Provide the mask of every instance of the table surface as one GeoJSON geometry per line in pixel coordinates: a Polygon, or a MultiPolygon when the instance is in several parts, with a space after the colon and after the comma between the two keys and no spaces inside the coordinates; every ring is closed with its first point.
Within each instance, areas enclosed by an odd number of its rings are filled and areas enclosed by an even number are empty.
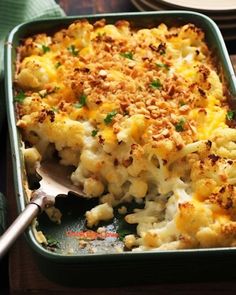
{"type": "MultiPolygon", "coordinates": [[[[25,294],[31,292],[35,294],[97,294],[95,295],[104,294],[169,294],[173,293],[178,294],[186,294],[193,295],[202,293],[205,294],[231,294],[236,293],[236,281],[229,280],[215,281],[208,281],[200,279],[190,283],[183,282],[173,283],[155,283],[143,286],[138,284],[135,286],[121,286],[118,288],[97,288],[93,286],[86,288],[67,288],[52,282],[45,278],[39,271],[26,242],[22,236],[12,248],[9,254],[2,262],[6,267],[0,266],[0,271],[5,273],[2,277],[3,281],[9,279],[9,286],[7,286],[5,291],[14,294],[25,294]],[[9,275],[6,275],[7,271],[9,275]]],[[[138,11],[129,0],[68,0],[59,0],[57,1],[65,11],[67,15],[75,15],[110,12],[138,11]]],[[[8,198],[9,221],[13,220],[16,216],[16,210],[15,197],[13,189],[12,178],[11,160],[9,148],[5,148],[6,144],[0,143],[0,151],[1,155],[6,154],[6,164],[7,176],[4,180],[4,173],[1,173],[2,184],[5,182],[6,188],[5,192],[8,198]]],[[[227,43],[227,45],[234,65],[236,70],[236,42],[227,43]]],[[[0,293],[3,293],[0,284],[0,293]]]]}

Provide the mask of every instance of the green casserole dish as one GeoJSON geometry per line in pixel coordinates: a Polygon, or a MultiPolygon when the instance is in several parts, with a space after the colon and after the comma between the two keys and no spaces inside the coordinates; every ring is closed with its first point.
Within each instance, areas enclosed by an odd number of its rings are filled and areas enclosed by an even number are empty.
{"type": "MultiPolygon", "coordinates": [[[[132,252],[112,253],[113,241],[108,246],[109,250],[101,254],[89,254],[82,251],[68,254],[58,251],[51,251],[38,243],[35,238],[31,226],[26,232],[27,240],[32,249],[40,269],[48,278],[66,285],[82,285],[86,286],[97,285],[112,285],[151,282],[165,280],[194,279],[200,276],[210,278],[222,277],[219,267],[226,270],[224,275],[236,277],[231,270],[236,252],[236,248],[217,248],[154,252],[132,252]]],[[[180,11],[161,12],[93,15],[40,20],[22,24],[14,28],[11,32],[6,43],[5,52],[6,87],[7,101],[7,112],[11,144],[15,190],[19,213],[25,208],[26,193],[23,188],[26,178],[21,147],[21,137],[16,127],[16,117],[13,100],[13,82],[15,70],[16,48],[24,38],[39,33],[52,33],[68,25],[78,19],[87,19],[92,23],[104,17],[109,24],[121,19],[129,20],[135,27],[150,27],[163,22],[169,26],[182,25],[190,22],[203,29],[206,35],[206,40],[211,50],[217,57],[219,61],[219,67],[223,69],[225,80],[232,97],[236,96],[236,78],[221,34],[215,23],[207,17],[199,13],[180,11]]],[[[77,216],[72,209],[69,216],[61,225],[55,225],[47,221],[42,214],[39,218],[40,227],[49,236],[56,239],[63,247],[73,247],[65,233],[76,228],[78,224],[83,223],[83,219],[78,217],[87,206],[86,202],[70,199],[66,201],[60,201],[63,208],[81,208],[81,212],[76,210],[77,216]]]]}

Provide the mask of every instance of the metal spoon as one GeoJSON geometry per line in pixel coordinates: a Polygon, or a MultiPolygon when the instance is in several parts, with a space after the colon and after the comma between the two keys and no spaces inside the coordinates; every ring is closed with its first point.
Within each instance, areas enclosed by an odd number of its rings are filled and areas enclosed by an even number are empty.
{"type": "Polygon", "coordinates": [[[77,186],[73,185],[69,177],[72,171],[71,167],[63,166],[58,163],[58,161],[52,160],[48,160],[41,163],[36,169],[37,172],[42,178],[40,182],[40,188],[32,192],[32,196],[31,201],[27,204],[25,208],[19,215],[16,219],[3,234],[0,238],[0,258],[3,257],[10,247],[19,236],[30,224],[35,217],[41,212],[48,207],[53,206],[55,201],[55,197],[59,195],[67,195],[70,191],[80,196],[84,196],[83,192],[77,186]]]}

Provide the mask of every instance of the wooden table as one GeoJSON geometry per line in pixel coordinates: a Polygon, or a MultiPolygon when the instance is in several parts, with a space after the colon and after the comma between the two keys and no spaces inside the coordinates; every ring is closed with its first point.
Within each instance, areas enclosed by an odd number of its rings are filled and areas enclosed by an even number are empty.
{"type": "MultiPolygon", "coordinates": [[[[138,284],[135,286],[120,286],[120,288],[91,288],[92,286],[85,288],[67,288],[52,282],[45,278],[39,271],[32,257],[32,255],[23,237],[21,237],[13,247],[10,252],[9,257],[9,289],[12,294],[25,294],[29,292],[36,294],[105,294],[154,294],[186,294],[190,295],[205,294],[236,294],[236,282],[224,279],[223,281],[211,281],[209,282],[198,280],[193,283],[186,283],[182,282],[176,283],[161,283],[144,286],[138,284]]],[[[115,12],[126,11],[136,11],[135,7],[127,0],[103,0],[99,1],[93,0],[57,0],[64,9],[68,15],[77,15],[89,13],[115,12]]],[[[15,196],[13,190],[13,185],[10,153],[8,148],[7,163],[7,188],[6,195],[8,196],[9,208],[9,220],[13,220],[16,216],[16,211],[15,196]]],[[[231,48],[231,53],[236,53],[236,47],[232,43],[227,45],[231,48]]],[[[236,67],[236,55],[231,57],[236,67]]]]}

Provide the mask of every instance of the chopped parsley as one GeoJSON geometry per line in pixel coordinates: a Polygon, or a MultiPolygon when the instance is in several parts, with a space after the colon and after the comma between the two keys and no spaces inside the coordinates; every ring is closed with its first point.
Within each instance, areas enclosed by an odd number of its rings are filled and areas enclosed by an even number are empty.
{"type": "Polygon", "coordinates": [[[125,237],[126,236],[132,234],[134,234],[134,227],[128,224],[125,220],[118,218],[118,228],[117,226],[116,231],[118,235],[118,239],[121,241],[123,241],[125,237]]]}
{"type": "Polygon", "coordinates": [[[108,113],[106,117],[104,119],[105,124],[107,124],[111,123],[114,117],[116,116],[117,112],[118,111],[113,111],[109,113],[108,113]]]}
{"type": "Polygon", "coordinates": [[[42,45],[42,49],[44,53],[51,51],[50,50],[50,48],[48,46],[44,45],[42,45]]]}
{"type": "Polygon", "coordinates": [[[157,80],[153,80],[150,85],[150,86],[155,89],[159,89],[163,86],[162,85],[159,79],[155,79],[157,80]]]}
{"type": "Polygon", "coordinates": [[[187,104],[185,102],[181,100],[179,103],[180,106],[183,106],[187,104]]]}
{"type": "Polygon", "coordinates": [[[79,99],[79,103],[74,104],[74,107],[77,108],[81,108],[86,105],[86,101],[87,97],[85,94],[82,94],[79,99]]]}
{"type": "Polygon", "coordinates": [[[170,68],[167,64],[161,63],[156,63],[156,66],[160,68],[165,68],[163,69],[169,70],[170,68]]]}
{"type": "Polygon", "coordinates": [[[178,132],[180,132],[184,131],[184,129],[185,119],[183,118],[181,118],[175,126],[175,130],[178,132]]]}
{"type": "Polygon", "coordinates": [[[119,240],[122,241],[124,240],[125,236],[132,234],[133,234],[133,232],[127,229],[119,229],[121,230],[117,230],[119,240]]]}
{"type": "Polygon", "coordinates": [[[58,61],[55,65],[55,67],[56,69],[60,67],[61,65],[60,61],[59,63],[58,61]]]}
{"type": "Polygon", "coordinates": [[[59,89],[60,91],[60,87],[59,86],[55,86],[51,93],[54,93],[58,91],[59,89]]]}
{"type": "Polygon", "coordinates": [[[133,60],[133,56],[132,52],[126,52],[124,53],[120,53],[121,56],[125,58],[133,60]]]}
{"type": "Polygon", "coordinates": [[[26,97],[25,93],[21,90],[20,90],[18,94],[14,97],[14,101],[20,103],[22,103],[26,97]]]}
{"type": "Polygon", "coordinates": [[[98,32],[97,36],[102,37],[106,35],[106,34],[107,33],[103,32],[104,33],[98,32]]]}
{"type": "Polygon", "coordinates": [[[70,53],[74,56],[77,56],[79,52],[78,49],[76,49],[75,45],[71,45],[71,46],[67,48],[70,53]]]}
{"type": "Polygon", "coordinates": [[[59,111],[59,109],[55,107],[52,107],[52,111],[55,113],[58,113],[59,111]]]}
{"type": "Polygon", "coordinates": [[[95,129],[94,130],[93,129],[91,133],[92,137],[95,137],[97,135],[98,131],[99,130],[95,129]]]}
{"type": "Polygon", "coordinates": [[[58,242],[56,239],[49,237],[47,237],[47,242],[49,247],[52,247],[59,248],[60,246],[59,240],[58,242]]]}
{"type": "Polygon", "coordinates": [[[229,110],[226,115],[226,119],[230,121],[234,119],[235,119],[236,111],[234,110],[229,110]]]}

